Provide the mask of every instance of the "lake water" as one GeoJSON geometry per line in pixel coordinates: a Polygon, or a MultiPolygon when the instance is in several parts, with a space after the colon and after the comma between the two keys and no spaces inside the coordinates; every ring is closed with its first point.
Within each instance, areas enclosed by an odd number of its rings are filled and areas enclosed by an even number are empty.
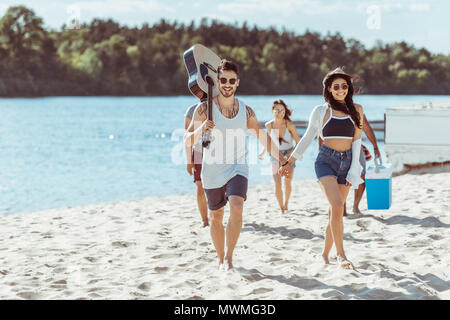
{"type": "MultiPolygon", "coordinates": [[[[172,97],[66,97],[23,99],[0,99],[0,214],[8,214],[159,196],[194,192],[195,186],[186,171],[182,153],[182,139],[185,109],[196,102],[196,98],[189,96],[172,97]]],[[[253,108],[260,121],[272,119],[271,104],[275,98],[282,98],[293,111],[292,120],[307,120],[313,107],[324,102],[321,96],[241,96],[240,98],[253,108]]],[[[450,96],[383,96],[361,95],[353,99],[363,106],[368,120],[382,120],[387,107],[395,105],[446,99],[450,96]]],[[[295,170],[294,180],[315,179],[313,163],[317,152],[317,144],[313,143],[295,170]]],[[[267,155],[264,160],[251,165],[249,185],[272,183],[267,155]]],[[[258,150],[259,146],[255,138],[250,138],[251,150],[258,150]]],[[[370,143],[366,140],[366,144],[372,149],[370,143]]]]}

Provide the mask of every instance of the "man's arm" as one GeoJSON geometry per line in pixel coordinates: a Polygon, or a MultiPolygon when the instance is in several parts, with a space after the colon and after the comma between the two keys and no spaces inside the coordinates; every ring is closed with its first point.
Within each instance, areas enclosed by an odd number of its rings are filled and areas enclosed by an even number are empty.
{"type": "Polygon", "coordinates": [[[375,157],[379,158],[381,157],[379,149],[377,144],[376,137],[372,128],[366,118],[365,113],[364,116],[363,130],[366,135],[368,139],[372,144],[374,149],[375,157]]]}
{"type": "Polygon", "coordinates": [[[287,160],[282,156],[277,147],[273,142],[269,134],[259,126],[256,116],[254,112],[251,108],[247,106],[247,127],[251,133],[257,137],[260,142],[267,151],[269,153],[275,158],[283,165],[287,160]]]}

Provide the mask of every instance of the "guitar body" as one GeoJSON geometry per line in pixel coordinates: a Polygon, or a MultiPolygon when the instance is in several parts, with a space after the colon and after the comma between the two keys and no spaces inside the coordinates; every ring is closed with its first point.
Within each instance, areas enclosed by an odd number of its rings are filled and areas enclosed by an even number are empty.
{"type": "Polygon", "coordinates": [[[214,86],[212,92],[213,97],[219,94],[217,83],[217,69],[221,61],[221,59],[211,50],[200,44],[196,44],[184,52],[184,62],[189,76],[188,81],[188,87],[192,94],[200,99],[205,99],[208,95],[208,85],[205,77],[210,76],[214,83],[214,86]]]}

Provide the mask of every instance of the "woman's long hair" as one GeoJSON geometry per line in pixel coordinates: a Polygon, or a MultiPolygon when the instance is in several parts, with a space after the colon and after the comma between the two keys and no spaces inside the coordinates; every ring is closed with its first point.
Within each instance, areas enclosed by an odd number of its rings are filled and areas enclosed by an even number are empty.
{"type": "Polygon", "coordinates": [[[285,114],[284,119],[290,121],[291,121],[290,116],[292,113],[292,112],[287,106],[285,102],[281,99],[276,99],[278,100],[273,101],[272,108],[273,111],[275,107],[278,103],[279,104],[283,106],[285,110],[285,114]]]}
{"type": "Polygon", "coordinates": [[[323,82],[323,95],[325,99],[330,105],[332,109],[343,112],[350,115],[352,119],[359,129],[361,126],[360,115],[356,109],[353,100],[354,89],[353,80],[354,76],[349,75],[344,72],[341,68],[337,68],[330,72],[324,77],[323,82]],[[334,99],[332,93],[328,89],[330,88],[333,81],[339,78],[346,80],[348,87],[348,91],[347,95],[345,99],[345,104],[337,101],[334,99]]]}
{"type": "MultiPolygon", "coordinates": [[[[285,110],[285,114],[283,119],[288,121],[289,122],[291,121],[290,117],[292,113],[292,112],[287,106],[285,102],[281,99],[276,99],[278,100],[273,101],[272,107],[272,111],[273,111],[276,105],[279,104],[283,106],[285,110]]],[[[286,142],[288,142],[282,138],[284,137],[279,137],[279,144],[281,145],[283,141],[286,142]]],[[[288,130],[287,127],[286,130],[288,130]]]]}

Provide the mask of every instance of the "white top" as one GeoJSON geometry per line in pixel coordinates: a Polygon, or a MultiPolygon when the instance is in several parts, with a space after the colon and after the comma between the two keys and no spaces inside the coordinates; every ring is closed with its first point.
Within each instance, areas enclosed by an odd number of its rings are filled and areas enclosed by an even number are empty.
{"type": "Polygon", "coordinates": [[[311,143],[316,137],[318,135],[324,141],[322,131],[323,125],[323,121],[326,111],[328,107],[327,102],[322,105],[315,106],[311,113],[309,120],[307,129],[299,142],[296,146],[294,150],[292,155],[298,160],[302,159],[304,153],[307,149],[311,143]]]}
{"type": "Polygon", "coordinates": [[[249,170],[247,162],[247,123],[246,104],[238,99],[239,106],[237,115],[231,119],[225,117],[219,110],[214,101],[212,107],[213,119],[215,126],[211,133],[211,141],[209,148],[205,148],[203,152],[203,157],[201,177],[204,189],[213,189],[222,187],[231,179],[237,175],[241,175],[247,178],[249,170]]]}
{"type": "MultiPolygon", "coordinates": [[[[328,107],[328,102],[321,105],[315,106],[311,113],[306,131],[305,133],[293,151],[292,156],[298,160],[302,159],[304,153],[317,135],[323,140],[325,140],[322,131],[324,118],[328,107]]],[[[352,185],[352,189],[357,189],[359,185],[363,182],[360,176],[363,169],[359,161],[359,157],[361,150],[361,138],[352,142],[352,162],[346,178],[352,185]],[[353,157],[353,155],[358,155],[358,157],[353,157]]]]}
{"type": "Polygon", "coordinates": [[[289,131],[287,127],[286,128],[282,143],[280,146],[279,141],[279,140],[278,136],[274,130],[279,130],[277,129],[273,129],[273,127],[270,131],[270,136],[272,139],[272,140],[278,148],[280,151],[287,150],[293,148],[293,144],[292,142],[293,138],[289,131]]]}

